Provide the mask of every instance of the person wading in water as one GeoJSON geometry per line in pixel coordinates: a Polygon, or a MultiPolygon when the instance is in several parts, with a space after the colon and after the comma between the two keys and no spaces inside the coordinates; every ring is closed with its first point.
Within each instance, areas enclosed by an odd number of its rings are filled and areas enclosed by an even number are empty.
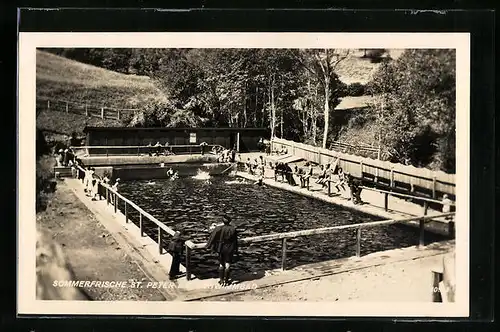
{"type": "Polygon", "coordinates": [[[230,280],[231,265],[234,261],[234,257],[238,250],[238,245],[236,228],[231,223],[231,219],[228,215],[223,215],[223,225],[215,228],[212,232],[207,243],[206,247],[210,249],[218,254],[219,268],[218,266],[219,278],[219,284],[223,286],[230,284],[229,280],[230,280]]]}

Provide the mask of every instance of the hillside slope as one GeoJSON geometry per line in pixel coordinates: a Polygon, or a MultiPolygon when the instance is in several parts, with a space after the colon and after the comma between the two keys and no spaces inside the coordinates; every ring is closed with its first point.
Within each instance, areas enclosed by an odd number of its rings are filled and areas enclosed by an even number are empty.
{"type": "Polygon", "coordinates": [[[130,108],[140,108],[142,104],[152,101],[159,101],[167,99],[161,90],[157,88],[152,80],[148,77],[122,74],[72,60],[42,51],[37,51],[36,68],[36,97],[52,98],[92,104],[105,107],[130,108]]]}
{"type": "MultiPolygon", "coordinates": [[[[98,108],[102,107],[131,108],[141,109],[146,104],[166,101],[166,97],[148,77],[122,74],[79,62],[38,50],[36,62],[36,95],[38,100],[61,100],[90,105],[98,108]]],[[[41,129],[49,142],[67,139],[74,130],[82,136],[85,126],[123,126],[123,121],[90,117],[82,115],[67,113],[40,108],[37,118],[37,127],[41,129]]]]}
{"type": "MultiPolygon", "coordinates": [[[[374,63],[370,61],[370,59],[363,57],[363,51],[359,50],[355,50],[344,60],[339,63],[336,69],[337,72],[341,81],[347,84],[358,83],[365,84],[369,82],[380,65],[380,63],[374,63]]],[[[392,59],[396,59],[402,54],[403,50],[395,49],[389,49],[382,57],[390,56],[392,59]]]]}

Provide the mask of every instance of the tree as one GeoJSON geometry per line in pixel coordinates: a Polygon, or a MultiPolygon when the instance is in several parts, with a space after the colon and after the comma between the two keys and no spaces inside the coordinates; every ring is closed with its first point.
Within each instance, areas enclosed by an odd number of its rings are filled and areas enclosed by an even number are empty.
{"type": "Polygon", "coordinates": [[[397,60],[387,64],[382,64],[369,86],[372,93],[379,96],[377,124],[382,135],[382,143],[393,155],[393,161],[411,164],[418,167],[430,165],[448,172],[455,172],[455,50],[433,49],[431,50],[407,50],[397,60]]]}
{"type": "Polygon", "coordinates": [[[323,148],[327,148],[327,141],[330,123],[329,121],[330,109],[333,103],[338,103],[338,98],[341,96],[340,81],[335,71],[338,64],[348,57],[350,50],[322,49],[309,49],[302,52],[301,62],[306,69],[313,75],[323,88],[323,94],[324,110],[323,114],[324,126],[322,146],[323,148]]]}

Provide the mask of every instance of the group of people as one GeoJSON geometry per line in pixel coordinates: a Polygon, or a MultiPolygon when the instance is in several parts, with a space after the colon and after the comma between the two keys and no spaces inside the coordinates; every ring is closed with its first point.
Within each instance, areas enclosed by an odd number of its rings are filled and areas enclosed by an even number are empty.
{"type": "Polygon", "coordinates": [[[263,184],[263,182],[265,175],[265,169],[266,167],[265,162],[263,156],[259,156],[259,158],[255,158],[252,162],[249,157],[245,163],[245,168],[248,173],[252,175],[256,175],[257,179],[256,184],[261,185],[263,184]]]}
{"type": "Polygon", "coordinates": [[[57,151],[56,156],[56,160],[57,166],[66,166],[64,167],[70,166],[70,167],[74,164],[76,156],[73,150],[69,147],[69,148],[62,149],[62,148],[57,151]]]}
{"type": "Polygon", "coordinates": [[[155,142],[157,143],[153,146],[150,142],[147,146],[148,150],[147,151],[149,156],[158,156],[162,155],[164,156],[173,155],[173,153],[169,147],[170,146],[168,142],[167,142],[163,145],[159,142],[155,142]]]}
{"type": "Polygon", "coordinates": [[[116,178],[112,186],[111,181],[107,174],[100,176],[96,173],[94,167],[88,167],[84,168],[84,172],[79,172],[84,184],[84,190],[87,196],[94,200],[100,200],[105,198],[105,193],[103,187],[99,185],[101,184],[108,186],[115,191],[118,191],[120,182],[120,178],[116,178]]]}
{"type": "MultiPolygon", "coordinates": [[[[274,177],[275,181],[287,182],[290,185],[295,186],[299,185],[295,179],[298,178],[301,188],[309,188],[310,182],[315,173],[315,167],[312,162],[308,162],[302,167],[296,165],[292,168],[288,163],[280,162],[272,163],[271,161],[267,166],[262,155],[252,161],[248,157],[245,163],[246,170],[249,174],[258,176],[257,183],[261,184],[264,177],[265,168],[271,168],[274,172],[274,177]]],[[[321,184],[322,189],[327,188],[330,182],[330,188],[334,188],[339,193],[343,192],[350,188],[350,200],[355,204],[362,204],[363,202],[361,198],[362,184],[360,180],[345,172],[336,164],[319,165],[319,172],[314,183],[321,184]]]]}
{"type": "Polygon", "coordinates": [[[212,153],[216,155],[217,157],[217,162],[224,163],[232,163],[236,162],[236,157],[237,153],[236,148],[229,149],[225,149],[221,147],[214,146],[212,149],[212,153]]]}

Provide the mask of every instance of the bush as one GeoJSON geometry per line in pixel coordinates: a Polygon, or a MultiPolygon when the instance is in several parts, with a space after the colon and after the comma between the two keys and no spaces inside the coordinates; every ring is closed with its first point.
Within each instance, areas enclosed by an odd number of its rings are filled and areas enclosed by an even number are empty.
{"type": "Polygon", "coordinates": [[[344,96],[360,96],[365,95],[365,90],[366,90],[364,85],[356,82],[357,83],[348,84],[350,85],[345,86],[344,91],[344,96]]]}

